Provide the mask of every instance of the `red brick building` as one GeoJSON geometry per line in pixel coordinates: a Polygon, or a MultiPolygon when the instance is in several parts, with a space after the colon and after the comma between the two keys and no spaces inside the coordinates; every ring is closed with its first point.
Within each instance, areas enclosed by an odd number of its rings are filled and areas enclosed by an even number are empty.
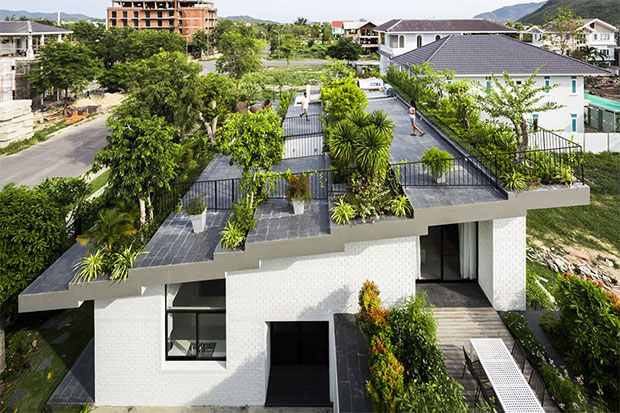
{"type": "Polygon", "coordinates": [[[217,11],[213,0],[204,0],[184,1],[180,0],[158,1],[124,1],[112,0],[113,6],[107,9],[107,27],[133,27],[139,29],[162,30],[179,33],[189,40],[195,32],[202,30],[211,33],[217,22],[217,11]]]}

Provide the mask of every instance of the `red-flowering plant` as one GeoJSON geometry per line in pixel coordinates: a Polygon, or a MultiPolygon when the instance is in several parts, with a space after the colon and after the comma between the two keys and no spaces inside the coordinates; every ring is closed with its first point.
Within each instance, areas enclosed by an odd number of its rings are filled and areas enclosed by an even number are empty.
{"type": "Polygon", "coordinates": [[[312,194],[310,190],[310,176],[305,173],[301,174],[291,175],[288,181],[288,185],[286,191],[286,195],[288,200],[303,201],[308,201],[312,198],[312,194]]]}

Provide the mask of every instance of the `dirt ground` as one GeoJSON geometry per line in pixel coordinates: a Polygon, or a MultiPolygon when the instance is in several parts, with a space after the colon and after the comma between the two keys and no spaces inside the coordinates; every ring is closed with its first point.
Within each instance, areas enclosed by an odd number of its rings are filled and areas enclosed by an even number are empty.
{"type": "Polygon", "coordinates": [[[77,108],[87,106],[93,106],[91,105],[101,106],[101,110],[103,111],[113,106],[120,104],[122,100],[127,96],[119,93],[107,93],[103,95],[91,95],[91,98],[83,98],[79,99],[73,103],[70,107],[73,108],[77,108]]]}

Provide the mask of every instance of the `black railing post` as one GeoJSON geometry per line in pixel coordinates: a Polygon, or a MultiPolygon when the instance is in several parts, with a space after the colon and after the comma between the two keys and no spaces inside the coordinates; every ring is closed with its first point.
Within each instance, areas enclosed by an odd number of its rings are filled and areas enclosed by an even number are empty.
{"type": "Polygon", "coordinates": [[[215,209],[216,213],[219,209],[218,208],[218,187],[217,182],[219,181],[214,181],[214,187],[215,197],[214,195],[215,201],[215,209]]]}

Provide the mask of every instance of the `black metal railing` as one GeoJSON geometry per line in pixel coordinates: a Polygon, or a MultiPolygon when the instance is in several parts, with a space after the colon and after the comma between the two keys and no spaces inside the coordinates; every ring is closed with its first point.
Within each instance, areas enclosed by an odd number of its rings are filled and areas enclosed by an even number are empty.
{"type": "Polygon", "coordinates": [[[534,184],[551,184],[558,183],[562,177],[566,177],[567,172],[572,174],[577,182],[584,183],[583,156],[582,146],[549,131],[538,129],[530,135],[529,144],[530,149],[522,151],[494,153],[487,155],[455,157],[444,161],[438,161],[431,164],[422,162],[408,162],[391,165],[402,186],[493,186],[500,187],[505,175],[515,171],[523,175],[524,179],[537,179],[539,182],[527,182],[534,184]]]}
{"type": "Polygon", "coordinates": [[[434,162],[429,164],[422,162],[413,162],[393,164],[391,166],[401,185],[405,187],[412,186],[435,186],[439,185],[450,186],[494,186],[498,184],[495,178],[485,173],[477,163],[477,159],[472,157],[454,158],[434,162]]]}
{"type": "Polygon", "coordinates": [[[285,118],[283,125],[285,138],[298,138],[304,136],[321,135],[323,131],[323,124],[319,114],[304,116],[294,116],[285,118]]]}

